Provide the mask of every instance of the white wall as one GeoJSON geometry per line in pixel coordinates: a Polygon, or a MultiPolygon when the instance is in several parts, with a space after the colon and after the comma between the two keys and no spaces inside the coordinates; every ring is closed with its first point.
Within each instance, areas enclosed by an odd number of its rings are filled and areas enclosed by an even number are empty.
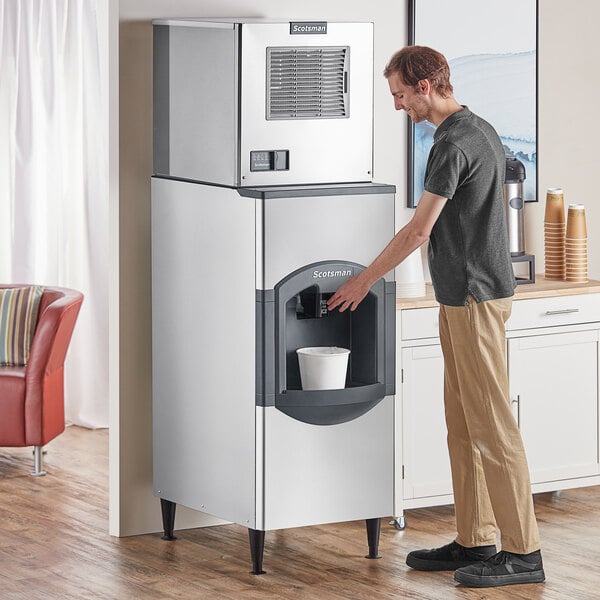
{"type": "MultiPolygon", "coordinates": [[[[406,43],[406,2],[358,2],[354,0],[307,0],[296,4],[263,0],[220,0],[216,1],[180,0],[110,0],[113,34],[119,21],[119,40],[112,39],[111,138],[111,252],[114,268],[111,289],[111,515],[110,532],[118,536],[161,530],[159,503],[152,496],[151,429],[151,395],[150,258],[149,183],[152,172],[152,39],[151,18],[183,16],[230,16],[285,17],[290,19],[374,21],[375,27],[375,101],[374,180],[398,185],[397,227],[403,225],[413,213],[405,207],[406,120],[404,114],[395,114],[385,79],[380,74],[390,55],[406,43]],[[117,49],[121,70],[117,73],[117,49]]],[[[539,180],[542,197],[547,187],[563,186],[567,201],[586,203],[590,236],[590,275],[600,279],[600,250],[593,234],[600,230],[600,209],[595,201],[595,148],[600,126],[592,110],[600,91],[596,67],[600,58],[595,39],[595,24],[600,20],[600,7],[595,0],[581,0],[567,5],[563,0],[540,1],[539,180]]],[[[543,197],[539,204],[527,204],[527,250],[537,256],[539,272],[543,271],[543,197]]],[[[177,528],[208,522],[196,513],[178,513],[177,528]]]]}
{"type": "Polygon", "coordinates": [[[567,3],[561,0],[540,0],[539,45],[540,49],[539,72],[539,182],[542,196],[538,205],[527,205],[527,226],[528,248],[539,260],[538,272],[543,272],[543,230],[545,190],[549,187],[563,187],[566,203],[581,203],[585,204],[588,229],[589,277],[600,280],[600,205],[597,185],[600,167],[597,148],[600,137],[600,122],[596,115],[600,93],[600,77],[597,72],[600,61],[597,26],[600,21],[600,3],[595,0],[583,0],[567,3]]]}

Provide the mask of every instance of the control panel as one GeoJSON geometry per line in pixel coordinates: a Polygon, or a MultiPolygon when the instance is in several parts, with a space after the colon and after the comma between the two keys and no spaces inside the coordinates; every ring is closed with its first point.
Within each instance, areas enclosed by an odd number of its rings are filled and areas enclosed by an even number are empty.
{"type": "Polygon", "coordinates": [[[250,151],[250,171],[276,171],[289,170],[289,150],[263,150],[259,151],[250,151]]]}

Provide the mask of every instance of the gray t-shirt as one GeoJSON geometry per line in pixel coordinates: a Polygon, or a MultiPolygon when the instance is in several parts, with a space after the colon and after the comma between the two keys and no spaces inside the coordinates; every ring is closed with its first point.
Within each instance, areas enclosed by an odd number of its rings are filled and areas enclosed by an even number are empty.
{"type": "Polygon", "coordinates": [[[513,296],[516,284],[508,247],[504,209],[503,188],[505,173],[505,151],[497,134],[491,125],[470,111],[467,107],[447,117],[436,130],[426,169],[424,189],[431,193],[449,198],[431,232],[428,254],[430,271],[436,298],[442,305],[463,306],[469,294],[478,302],[513,296]]]}

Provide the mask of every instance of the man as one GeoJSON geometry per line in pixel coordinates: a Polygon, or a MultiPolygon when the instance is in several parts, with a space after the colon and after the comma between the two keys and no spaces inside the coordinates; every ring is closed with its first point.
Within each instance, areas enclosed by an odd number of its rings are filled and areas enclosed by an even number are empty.
{"type": "Polygon", "coordinates": [[[439,52],[427,47],[409,46],[394,54],[384,72],[397,110],[405,110],[415,124],[427,120],[437,127],[427,165],[423,192],[411,221],[401,229],[370,266],[340,287],[328,302],[329,309],[355,310],[373,284],[429,239],[428,257],[433,287],[440,306],[440,338],[445,362],[444,397],[457,526],[457,539],[440,548],[409,552],[406,563],[412,568],[426,571],[455,570],[454,580],[474,588],[543,581],[545,577],[530,487],[529,472],[520,433],[510,408],[505,355],[505,323],[510,314],[515,281],[508,249],[503,202],[505,152],[497,134],[491,126],[454,99],[447,60],[439,52]],[[500,530],[502,551],[496,552],[496,529],[500,530]]]}

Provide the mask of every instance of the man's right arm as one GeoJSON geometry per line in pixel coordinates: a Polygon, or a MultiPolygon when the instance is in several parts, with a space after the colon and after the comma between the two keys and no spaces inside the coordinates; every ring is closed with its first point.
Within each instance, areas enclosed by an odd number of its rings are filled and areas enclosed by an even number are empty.
{"type": "Polygon", "coordinates": [[[424,191],[420,199],[411,221],[396,233],[394,237],[377,258],[363,271],[357,276],[352,278],[337,290],[328,302],[328,308],[332,310],[339,306],[341,312],[348,308],[354,310],[366,295],[373,284],[400,263],[415,250],[428,240],[432,229],[446,203],[446,198],[424,191]]]}

